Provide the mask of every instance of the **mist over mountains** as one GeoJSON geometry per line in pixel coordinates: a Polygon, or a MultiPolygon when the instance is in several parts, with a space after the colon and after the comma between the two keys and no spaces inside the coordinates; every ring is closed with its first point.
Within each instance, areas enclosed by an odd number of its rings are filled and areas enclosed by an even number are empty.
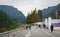
{"type": "Polygon", "coordinates": [[[59,4],[56,6],[48,7],[47,9],[43,9],[42,12],[42,16],[43,18],[47,18],[50,17],[55,18],[56,10],[58,11],[60,17],[60,4],[59,4]]]}
{"type": "MultiPolygon", "coordinates": [[[[24,15],[22,12],[23,11],[20,11],[16,8],[12,6],[4,5],[0,5],[0,10],[2,10],[13,20],[18,20],[16,21],[23,23],[21,22],[25,22],[26,17],[24,15]]],[[[42,15],[43,19],[46,18],[50,17],[55,18],[56,10],[58,11],[60,17],[60,4],[59,4],[56,6],[48,7],[47,9],[43,9],[42,11],[42,15]]]]}
{"type": "Polygon", "coordinates": [[[11,19],[16,20],[19,22],[21,22],[21,23],[25,21],[26,18],[22,12],[23,11],[19,11],[16,7],[15,9],[13,6],[4,5],[0,5],[0,10],[3,10],[11,19]]]}

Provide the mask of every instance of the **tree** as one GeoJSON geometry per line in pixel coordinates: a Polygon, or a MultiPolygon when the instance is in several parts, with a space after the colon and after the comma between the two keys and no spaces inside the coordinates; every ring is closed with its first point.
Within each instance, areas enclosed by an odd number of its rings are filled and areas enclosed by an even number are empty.
{"type": "Polygon", "coordinates": [[[40,19],[36,10],[36,7],[35,10],[30,13],[32,14],[28,14],[26,21],[28,23],[33,23],[41,21],[40,20],[40,19]]]}
{"type": "Polygon", "coordinates": [[[5,12],[1,10],[0,13],[0,32],[3,32],[9,30],[16,28],[17,24],[16,26],[16,23],[15,23],[8,17],[6,13],[3,13],[5,12]]]}

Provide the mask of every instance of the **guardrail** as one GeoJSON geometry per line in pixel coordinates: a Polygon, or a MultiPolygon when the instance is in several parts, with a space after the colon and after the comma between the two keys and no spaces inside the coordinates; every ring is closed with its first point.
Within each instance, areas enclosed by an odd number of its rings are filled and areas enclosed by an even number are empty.
{"type": "Polygon", "coordinates": [[[1,33],[0,32],[0,37],[16,37],[17,31],[20,29],[17,29],[9,31],[1,33]]]}

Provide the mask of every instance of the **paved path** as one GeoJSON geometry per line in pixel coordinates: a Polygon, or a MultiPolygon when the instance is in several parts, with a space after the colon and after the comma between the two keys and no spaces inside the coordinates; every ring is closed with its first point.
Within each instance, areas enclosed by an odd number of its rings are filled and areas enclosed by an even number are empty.
{"type": "Polygon", "coordinates": [[[37,26],[32,26],[31,30],[20,30],[17,32],[17,36],[15,37],[60,37],[60,31],[56,31],[50,32],[50,31],[46,29],[42,29],[35,27],[37,26]]]}

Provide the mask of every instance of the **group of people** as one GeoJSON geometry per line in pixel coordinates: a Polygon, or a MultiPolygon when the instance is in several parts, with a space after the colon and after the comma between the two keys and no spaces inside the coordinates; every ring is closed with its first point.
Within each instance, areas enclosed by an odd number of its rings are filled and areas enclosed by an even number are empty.
{"type": "MultiPolygon", "coordinates": [[[[53,32],[54,28],[54,26],[52,24],[50,27],[50,31],[53,32]]],[[[47,28],[45,24],[43,24],[43,28],[49,29],[48,28],[48,26],[47,28]]],[[[38,25],[39,28],[41,28],[41,25],[38,25]]]]}
{"type": "MultiPolygon", "coordinates": [[[[51,32],[53,32],[54,26],[52,24],[50,27],[51,32]]],[[[26,25],[26,29],[30,29],[31,31],[31,25],[26,25]]],[[[47,25],[43,25],[43,28],[49,28],[45,26],[47,25]]],[[[41,25],[38,25],[39,28],[41,28],[41,25]]]]}
{"type": "Polygon", "coordinates": [[[31,31],[31,25],[26,25],[26,29],[30,29],[31,31]]]}

